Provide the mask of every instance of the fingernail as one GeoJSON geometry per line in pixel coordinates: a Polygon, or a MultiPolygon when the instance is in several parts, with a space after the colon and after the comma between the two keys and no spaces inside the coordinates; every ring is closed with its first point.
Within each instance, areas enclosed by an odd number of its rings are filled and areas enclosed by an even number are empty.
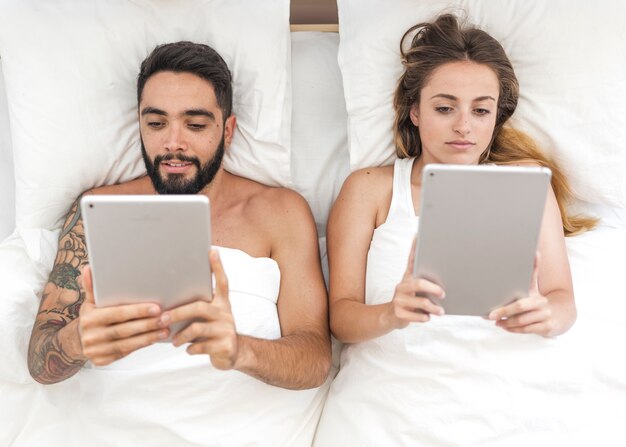
{"type": "Polygon", "coordinates": [[[169,314],[167,313],[165,313],[161,315],[160,322],[164,324],[168,324],[171,320],[171,318],[169,314]]]}
{"type": "Polygon", "coordinates": [[[488,316],[488,319],[493,320],[497,319],[495,318],[496,314],[495,312],[491,312],[488,316]]]}
{"type": "Polygon", "coordinates": [[[151,305],[149,309],[148,310],[149,314],[153,316],[155,316],[159,314],[160,310],[158,306],[154,305],[152,307],[151,305]]]}
{"type": "Polygon", "coordinates": [[[167,338],[168,334],[167,331],[160,331],[158,334],[159,339],[163,339],[167,338]]]}

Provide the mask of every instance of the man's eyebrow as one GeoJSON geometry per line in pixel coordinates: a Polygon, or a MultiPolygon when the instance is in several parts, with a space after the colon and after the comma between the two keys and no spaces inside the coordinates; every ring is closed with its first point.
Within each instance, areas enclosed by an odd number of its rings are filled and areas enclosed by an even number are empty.
{"type": "Polygon", "coordinates": [[[141,116],[144,116],[148,114],[155,114],[165,116],[167,116],[167,113],[163,110],[152,107],[145,107],[145,108],[141,110],[141,116]]]}
{"type": "Polygon", "coordinates": [[[197,109],[190,109],[185,111],[183,115],[192,116],[204,116],[214,121],[216,120],[215,115],[211,112],[205,109],[201,108],[197,109]]]}

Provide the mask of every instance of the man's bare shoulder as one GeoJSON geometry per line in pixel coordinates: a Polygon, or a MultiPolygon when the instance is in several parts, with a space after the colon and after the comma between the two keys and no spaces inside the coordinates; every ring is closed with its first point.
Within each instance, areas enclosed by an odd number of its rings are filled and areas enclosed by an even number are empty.
{"type": "Polygon", "coordinates": [[[104,195],[128,195],[132,194],[143,195],[154,194],[156,193],[148,176],[145,176],[126,182],[118,184],[101,186],[87,191],[83,194],[104,195]]]}
{"type": "Polygon", "coordinates": [[[259,186],[254,188],[247,201],[247,209],[251,212],[257,215],[270,216],[279,216],[283,219],[301,219],[303,218],[312,219],[310,209],[305,199],[296,191],[283,187],[272,187],[256,183],[259,186]]]}

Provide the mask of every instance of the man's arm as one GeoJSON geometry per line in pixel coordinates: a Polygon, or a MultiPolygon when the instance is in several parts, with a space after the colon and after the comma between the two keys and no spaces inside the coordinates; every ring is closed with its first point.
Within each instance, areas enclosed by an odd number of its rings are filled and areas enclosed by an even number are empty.
{"type": "Polygon", "coordinates": [[[304,389],[320,386],[327,377],[331,361],[327,306],[327,299],[320,266],[316,230],[309,208],[305,201],[294,193],[288,193],[286,198],[279,200],[279,206],[263,215],[269,220],[273,235],[272,258],[278,262],[281,270],[281,279],[278,312],[283,336],[277,340],[266,340],[236,334],[228,297],[228,283],[217,253],[211,253],[211,267],[215,275],[216,285],[212,302],[198,301],[163,313],[162,318],[166,324],[198,317],[205,321],[193,323],[174,337],[175,345],[192,342],[188,349],[189,354],[209,354],[214,367],[221,369],[236,369],[271,385],[292,389],[304,389]]]}
{"type": "Polygon", "coordinates": [[[42,384],[55,383],[74,375],[85,363],[78,335],[77,317],[84,298],[81,278],[81,269],[87,262],[87,256],[82,219],[80,213],[80,196],[72,206],[68,214],[59,237],[59,247],[53,268],[43,292],[39,309],[31,335],[28,353],[28,367],[33,378],[42,384]]]}

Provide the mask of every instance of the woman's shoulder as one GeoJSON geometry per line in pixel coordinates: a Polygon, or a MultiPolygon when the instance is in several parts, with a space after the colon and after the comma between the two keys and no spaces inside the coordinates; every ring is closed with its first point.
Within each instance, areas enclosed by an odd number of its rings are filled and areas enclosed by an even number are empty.
{"type": "Polygon", "coordinates": [[[391,188],[394,174],[394,166],[392,165],[386,166],[362,168],[351,173],[344,182],[344,189],[360,191],[379,191],[383,190],[387,187],[391,188]]]}

